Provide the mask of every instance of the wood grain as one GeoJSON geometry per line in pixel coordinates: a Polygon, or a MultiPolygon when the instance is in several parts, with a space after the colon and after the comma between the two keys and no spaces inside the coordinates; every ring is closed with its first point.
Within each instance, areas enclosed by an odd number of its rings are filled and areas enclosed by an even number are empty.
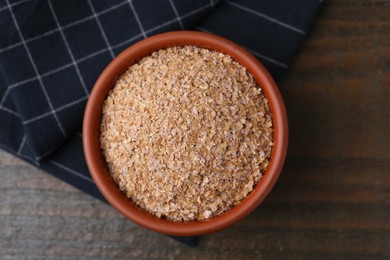
{"type": "Polygon", "coordinates": [[[374,259],[389,259],[390,255],[390,41],[390,0],[357,0],[329,1],[325,3],[290,69],[287,78],[280,86],[286,103],[290,126],[290,142],[287,161],[279,182],[264,203],[249,216],[235,225],[223,231],[203,237],[198,248],[188,248],[173,240],[142,228],[126,220],[108,206],[7,154],[0,150],[0,258],[19,259],[53,258],[57,259],[82,258],[105,259],[109,258],[160,259],[374,259]]]}

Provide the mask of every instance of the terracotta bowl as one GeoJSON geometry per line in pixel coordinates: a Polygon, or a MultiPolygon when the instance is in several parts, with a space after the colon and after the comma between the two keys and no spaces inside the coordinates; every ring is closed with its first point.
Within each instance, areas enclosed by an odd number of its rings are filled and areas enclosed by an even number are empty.
{"type": "Polygon", "coordinates": [[[273,79],[261,63],[248,52],[236,44],[226,39],[211,34],[189,31],[179,31],[160,34],[141,41],[128,48],[115,58],[104,70],[96,82],[91,92],[84,115],[82,137],[83,135],[83,146],[87,165],[95,183],[102,194],[112,206],[127,218],[144,227],[164,234],[180,236],[194,236],[213,232],[229,226],[241,219],[252,211],[263,201],[274,185],[278,178],[283,166],[286,154],[288,138],[287,119],[284,104],[279,91],[273,79]],[[254,189],[241,203],[222,214],[203,221],[175,222],[164,219],[160,219],[138,207],[123,194],[111,178],[104,158],[101,149],[99,140],[102,105],[107,96],[109,91],[114,85],[119,76],[123,74],[128,67],[157,50],[173,46],[182,46],[184,45],[192,45],[213,50],[227,54],[246,68],[254,77],[262,89],[269,102],[274,124],[274,145],[269,166],[260,182],[256,185],[254,189]]]}

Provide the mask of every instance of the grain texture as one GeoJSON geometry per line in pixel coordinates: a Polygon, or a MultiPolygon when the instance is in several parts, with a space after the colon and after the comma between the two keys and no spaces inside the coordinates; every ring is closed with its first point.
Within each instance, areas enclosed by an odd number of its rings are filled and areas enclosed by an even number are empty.
{"type": "Polygon", "coordinates": [[[167,48],[151,54],[132,66],[120,77],[104,102],[102,116],[100,142],[111,176],[120,189],[136,204],[155,216],[175,221],[203,220],[221,214],[241,202],[261,179],[268,166],[273,144],[273,124],[267,99],[251,74],[241,65],[225,54],[193,46],[167,48]]]}
{"type": "Polygon", "coordinates": [[[390,147],[390,15],[390,0],[356,0],[334,1],[328,0],[324,5],[281,86],[282,93],[285,99],[290,122],[290,143],[286,165],[279,181],[265,202],[249,216],[235,225],[223,231],[202,237],[198,248],[189,248],[167,237],[145,230],[126,220],[108,206],[5,153],[0,151],[0,254],[2,258],[19,259],[31,258],[82,259],[232,259],[389,259],[390,255],[390,147]]]}

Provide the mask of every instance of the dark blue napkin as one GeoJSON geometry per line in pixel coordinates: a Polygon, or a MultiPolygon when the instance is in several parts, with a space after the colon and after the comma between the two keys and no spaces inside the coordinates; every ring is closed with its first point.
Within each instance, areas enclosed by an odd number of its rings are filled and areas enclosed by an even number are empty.
{"type": "MultiPolygon", "coordinates": [[[[253,53],[266,66],[277,81],[283,78],[289,64],[306,33],[321,3],[319,0],[237,0],[228,1],[204,0],[71,0],[64,1],[53,0],[0,0],[0,147],[95,197],[104,200],[91,179],[84,160],[81,142],[81,124],[85,105],[90,91],[96,79],[106,65],[125,48],[142,39],[161,32],[185,29],[194,29],[218,34],[239,43],[253,53]]],[[[195,245],[198,238],[176,238],[189,245],[195,245]]]]}

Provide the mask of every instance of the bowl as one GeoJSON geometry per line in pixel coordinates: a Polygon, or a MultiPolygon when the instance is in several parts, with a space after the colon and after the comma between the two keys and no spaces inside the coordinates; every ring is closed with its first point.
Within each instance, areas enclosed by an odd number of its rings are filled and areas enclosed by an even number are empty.
{"type": "Polygon", "coordinates": [[[207,33],[190,31],[178,31],[156,35],[143,40],[126,49],[108,64],[97,80],[90,94],[86,107],[83,122],[82,134],[83,146],[86,162],[91,175],[100,192],[113,207],[128,219],[146,228],[163,234],[179,236],[193,236],[207,234],[228,227],[253,211],[265,198],[276,182],[282,169],[285,160],[288,140],[288,132],[286,110],[280,93],[273,79],[263,65],[247,51],[238,45],[224,38],[207,33]],[[256,185],[251,193],[238,204],[224,213],[206,220],[200,220],[184,222],[176,222],[165,219],[161,219],[140,208],[129,199],[125,195],[114,182],[111,177],[100,147],[100,129],[102,106],[110,90],[115,84],[118,78],[126,71],[128,67],[157,50],[175,46],[183,46],[192,45],[213,50],[227,54],[246,68],[253,76],[261,88],[269,103],[274,126],[274,146],[272,151],[269,165],[260,182],[256,185]]]}

